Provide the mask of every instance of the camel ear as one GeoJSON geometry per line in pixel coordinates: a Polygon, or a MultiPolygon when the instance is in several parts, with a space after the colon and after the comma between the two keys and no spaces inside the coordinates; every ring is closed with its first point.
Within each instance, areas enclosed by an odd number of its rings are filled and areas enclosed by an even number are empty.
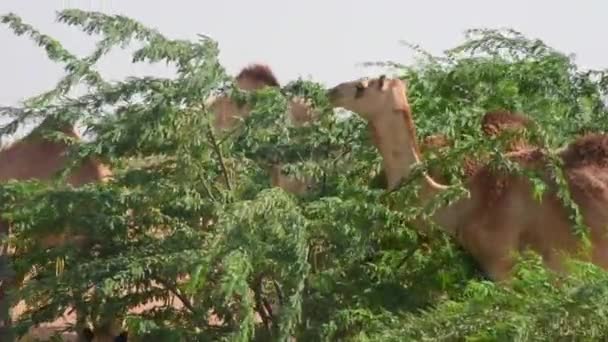
{"type": "Polygon", "coordinates": [[[385,86],[386,76],[384,74],[380,76],[378,80],[378,88],[379,90],[383,90],[385,86]]]}

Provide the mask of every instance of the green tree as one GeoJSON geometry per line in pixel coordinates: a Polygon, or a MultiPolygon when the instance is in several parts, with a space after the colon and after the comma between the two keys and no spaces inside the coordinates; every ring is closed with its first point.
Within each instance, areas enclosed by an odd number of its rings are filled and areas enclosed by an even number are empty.
{"type": "MultiPolygon", "coordinates": [[[[355,115],[341,120],[329,110],[321,84],[297,79],[281,89],[266,89],[251,93],[239,92],[218,61],[217,43],[202,35],[198,41],[173,40],[129,18],[76,10],[60,11],[58,20],[100,38],[92,54],[79,58],[11,13],[1,18],[17,35],[28,35],[44,48],[51,60],[64,64],[66,73],[54,89],[25,101],[22,109],[0,133],[11,133],[24,122],[40,116],[84,124],[93,139],[72,144],[73,164],[90,155],[110,161],[116,175],[112,182],[75,189],[59,183],[11,182],[0,186],[0,212],[15,226],[11,241],[27,248],[13,263],[17,273],[35,268],[35,276],[18,294],[31,308],[15,325],[20,334],[33,324],[57,318],[70,304],[79,308],[90,322],[105,317],[124,317],[131,334],[168,340],[285,340],[294,335],[298,340],[461,339],[489,340],[582,338],[605,338],[605,274],[590,265],[577,264],[572,275],[560,278],[560,287],[551,284],[558,277],[542,270],[535,262],[524,262],[512,289],[485,282],[465,252],[439,231],[419,234],[408,225],[419,209],[406,203],[413,193],[408,185],[391,194],[369,187],[370,179],[378,169],[380,159],[370,141],[364,122],[355,115]],[[136,40],[143,45],[133,53],[133,63],[164,61],[176,65],[177,72],[174,78],[131,77],[119,82],[107,82],[94,68],[99,59],[116,46],[125,46],[136,40]],[[252,114],[235,133],[222,137],[211,129],[211,115],[204,106],[207,97],[220,91],[253,104],[252,114]],[[313,176],[317,182],[307,195],[298,197],[271,187],[264,166],[279,159],[288,173],[313,176]],[[90,248],[36,248],[36,235],[68,227],[75,232],[86,232],[94,240],[90,248]],[[288,126],[284,113],[289,95],[306,96],[322,114],[318,121],[299,128],[288,126]],[[125,311],[151,299],[168,299],[175,296],[184,309],[165,305],[136,316],[125,311]],[[77,85],[86,85],[85,95],[73,96],[68,93],[77,85]],[[212,325],[211,311],[224,322],[212,325]]],[[[561,146],[582,132],[606,130],[607,72],[579,70],[572,59],[538,41],[511,31],[473,30],[463,44],[436,58],[418,49],[423,59],[412,66],[384,63],[398,68],[409,84],[409,94],[420,136],[443,131],[456,142],[446,159],[429,158],[456,177],[459,171],[451,161],[482,151],[494,152],[499,141],[485,141],[479,130],[479,118],[485,111],[501,107],[526,113],[542,124],[532,137],[551,147],[561,146]]]]}

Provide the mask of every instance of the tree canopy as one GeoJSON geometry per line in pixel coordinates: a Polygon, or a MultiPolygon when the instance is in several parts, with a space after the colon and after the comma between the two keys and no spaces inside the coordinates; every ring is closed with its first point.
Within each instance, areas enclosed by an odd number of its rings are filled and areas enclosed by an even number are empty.
{"type": "MultiPolygon", "coordinates": [[[[70,9],[58,13],[58,20],[99,39],[92,53],[80,58],[12,13],[0,18],[15,34],[28,36],[44,49],[50,59],[63,65],[66,73],[54,89],[25,100],[20,111],[2,110],[14,119],[0,130],[0,136],[12,133],[24,123],[40,117],[83,125],[91,139],[72,141],[69,168],[90,155],[110,164],[115,174],[113,181],[74,188],[59,182],[20,181],[0,184],[0,214],[12,223],[11,242],[24,249],[12,263],[16,272],[35,272],[13,299],[25,299],[29,308],[14,326],[21,335],[33,324],[54,320],[73,304],[91,320],[106,317],[123,317],[130,334],[170,341],[212,341],[286,340],[293,335],[299,340],[551,340],[566,339],[595,340],[608,338],[608,276],[593,265],[575,262],[568,275],[557,275],[545,270],[534,255],[524,257],[509,288],[486,281],[466,252],[438,229],[423,234],[411,228],[411,218],[422,209],[407,203],[414,193],[407,184],[391,194],[369,185],[381,165],[363,120],[356,115],[340,119],[329,109],[323,84],[299,78],[282,87],[248,92],[239,91],[218,60],[218,43],[202,35],[197,41],[171,39],[128,17],[70,9]],[[132,63],[166,62],[176,66],[175,77],[130,77],[120,81],[106,81],[96,69],[96,63],[111,50],[140,42],[132,57],[132,63]],[[221,92],[253,105],[252,115],[243,120],[243,129],[221,136],[211,129],[212,115],[204,103],[209,96],[221,92]],[[311,176],[317,181],[307,194],[299,197],[271,186],[265,166],[280,159],[286,173],[311,176]],[[36,248],[38,235],[61,230],[90,235],[94,242],[91,248],[36,248]],[[297,95],[309,99],[322,115],[304,127],[291,127],[285,115],[288,97],[297,95]],[[153,299],[168,301],[171,297],[183,307],[164,305],[131,315],[127,310],[153,299]],[[87,90],[81,95],[71,95],[69,91],[83,84],[87,90]]],[[[440,165],[457,184],[461,172],[454,160],[486,151],[498,157],[502,139],[484,139],[478,122],[488,110],[503,109],[525,113],[538,123],[530,138],[552,148],[563,146],[584,132],[607,131],[608,71],[580,69],[572,57],[512,30],[475,29],[467,31],[464,42],[437,57],[412,44],[420,58],[411,66],[391,61],[369,63],[387,66],[408,82],[409,98],[420,138],[442,132],[456,143],[445,158],[428,155],[424,165],[440,165]]],[[[61,132],[49,136],[61,140],[61,132]]]]}

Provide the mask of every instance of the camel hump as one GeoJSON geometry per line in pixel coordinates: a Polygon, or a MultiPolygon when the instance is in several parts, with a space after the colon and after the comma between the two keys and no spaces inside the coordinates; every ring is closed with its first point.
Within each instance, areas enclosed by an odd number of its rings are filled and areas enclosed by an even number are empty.
{"type": "Polygon", "coordinates": [[[422,139],[422,145],[421,147],[425,150],[434,149],[438,149],[446,147],[450,147],[453,146],[453,142],[449,140],[447,136],[443,134],[435,134],[426,137],[422,139]]]}
{"type": "Polygon", "coordinates": [[[236,75],[236,80],[240,87],[244,89],[258,89],[264,86],[277,87],[281,87],[276,77],[271,69],[268,65],[258,63],[254,63],[249,65],[241,70],[237,76],[236,75]]]}
{"type": "Polygon", "coordinates": [[[481,123],[483,132],[489,135],[494,135],[508,128],[528,128],[533,122],[531,119],[521,114],[503,110],[489,111],[483,117],[481,123]]]}
{"type": "Polygon", "coordinates": [[[37,133],[45,131],[49,131],[60,132],[64,134],[76,138],[80,138],[75,129],[74,125],[67,121],[61,120],[57,118],[52,116],[47,116],[32,132],[31,136],[37,136],[36,132],[37,133]]]}
{"type": "Polygon", "coordinates": [[[603,167],[608,167],[608,135],[597,133],[591,133],[574,140],[562,153],[562,157],[567,168],[573,168],[593,165],[603,167]]]}

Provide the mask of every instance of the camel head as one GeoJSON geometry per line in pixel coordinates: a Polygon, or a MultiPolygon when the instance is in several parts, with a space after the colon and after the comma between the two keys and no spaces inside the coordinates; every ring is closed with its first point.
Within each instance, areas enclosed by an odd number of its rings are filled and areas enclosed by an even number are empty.
{"type": "MultiPolygon", "coordinates": [[[[223,132],[237,128],[241,119],[248,117],[251,113],[251,106],[247,104],[242,105],[235,102],[226,94],[210,99],[208,103],[209,108],[214,114],[214,128],[221,132],[223,132]]],[[[236,87],[243,91],[253,91],[260,90],[267,87],[280,88],[280,84],[271,69],[266,65],[257,63],[253,63],[242,69],[235,78],[236,87]]],[[[314,110],[310,103],[305,99],[296,97],[289,99],[288,106],[289,117],[292,124],[297,127],[301,126],[313,120],[318,116],[318,112],[314,110]]],[[[310,182],[293,178],[280,172],[280,163],[270,165],[269,171],[271,178],[271,182],[273,186],[278,186],[289,192],[296,193],[302,193],[310,188],[310,182]]]]}
{"type": "MultiPolygon", "coordinates": [[[[211,111],[215,113],[214,128],[221,130],[225,130],[234,128],[239,119],[243,119],[249,115],[251,110],[250,106],[246,105],[243,106],[234,102],[228,95],[223,95],[216,98],[211,98],[209,104],[211,111]]],[[[280,87],[280,84],[272,71],[268,66],[263,64],[253,63],[242,69],[235,78],[236,87],[243,91],[254,91],[262,89],[266,87],[280,87]]]]}
{"type": "Polygon", "coordinates": [[[299,127],[318,118],[319,112],[313,108],[311,103],[306,99],[298,97],[293,97],[289,102],[289,115],[291,123],[295,126],[299,127]]]}
{"type": "Polygon", "coordinates": [[[405,83],[399,79],[389,79],[383,75],[373,79],[363,79],[341,83],[328,90],[328,97],[333,107],[340,107],[359,114],[368,121],[375,121],[377,116],[392,112],[407,109],[409,112],[409,105],[407,101],[405,83]]]}
{"type": "Polygon", "coordinates": [[[503,110],[497,110],[495,111],[486,112],[483,116],[481,121],[482,131],[488,136],[495,136],[503,131],[525,129],[533,125],[533,120],[521,114],[503,110]]]}
{"type": "MultiPolygon", "coordinates": [[[[237,87],[241,90],[250,91],[260,90],[266,87],[273,87],[280,88],[280,84],[270,67],[264,64],[254,63],[242,69],[235,78],[237,87]]],[[[292,123],[297,126],[300,126],[307,122],[310,122],[318,113],[314,112],[311,107],[311,104],[300,98],[296,97],[289,100],[289,110],[292,123]]],[[[249,108],[241,108],[240,111],[249,111],[249,108]]],[[[248,113],[243,114],[248,116],[248,113]]]]}
{"type": "Polygon", "coordinates": [[[358,114],[368,122],[374,144],[378,149],[383,158],[383,167],[386,172],[388,190],[394,189],[403,179],[408,177],[410,173],[410,167],[420,161],[420,153],[416,137],[416,133],[407,96],[407,88],[404,82],[397,78],[388,78],[383,75],[377,78],[343,82],[328,90],[327,95],[332,107],[341,107],[358,114]]]}
{"type": "Polygon", "coordinates": [[[439,133],[432,135],[428,136],[422,139],[420,146],[422,151],[429,151],[439,150],[448,147],[453,147],[453,142],[444,134],[439,133]]]}

